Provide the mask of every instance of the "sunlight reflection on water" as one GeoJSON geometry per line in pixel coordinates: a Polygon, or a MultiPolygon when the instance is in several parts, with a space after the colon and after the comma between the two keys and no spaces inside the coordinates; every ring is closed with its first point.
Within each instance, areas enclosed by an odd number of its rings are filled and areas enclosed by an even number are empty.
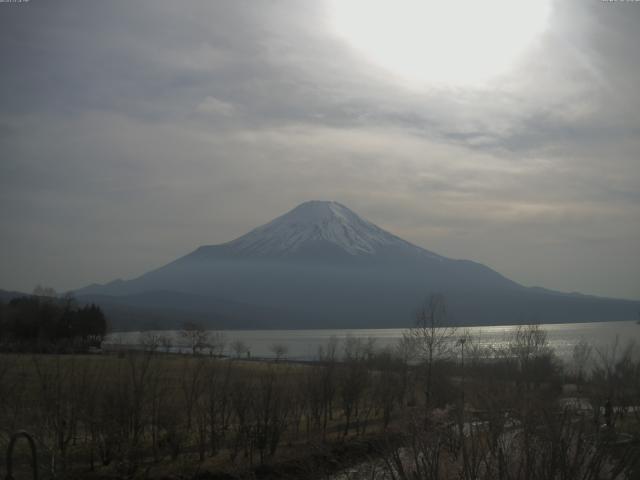
{"type": "MultiPolygon", "coordinates": [[[[312,360],[316,358],[319,347],[325,347],[333,336],[339,340],[338,353],[348,336],[374,340],[377,349],[394,348],[406,329],[318,329],[315,330],[222,330],[226,344],[224,353],[231,355],[230,343],[239,340],[247,345],[253,357],[274,357],[271,348],[275,343],[285,345],[287,349],[287,358],[298,360],[312,360]]],[[[595,348],[602,350],[611,349],[617,337],[621,347],[631,341],[640,342],[640,326],[634,322],[596,322],[591,323],[547,324],[541,326],[547,333],[549,344],[556,352],[559,357],[565,360],[570,360],[573,346],[582,339],[588,342],[595,348]]],[[[504,346],[517,326],[485,326],[481,327],[458,328],[455,336],[462,336],[465,331],[469,333],[477,344],[484,346],[493,346],[497,348],[504,346]]],[[[140,343],[140,332],[122,332],[109,335],[105,343],[106,348],[115,348],[119,345],[136,346],[140,343]]],[[[178,331],[153,332],[170,337],[173,351],[183,350],[186,345],[178,331]]]]}

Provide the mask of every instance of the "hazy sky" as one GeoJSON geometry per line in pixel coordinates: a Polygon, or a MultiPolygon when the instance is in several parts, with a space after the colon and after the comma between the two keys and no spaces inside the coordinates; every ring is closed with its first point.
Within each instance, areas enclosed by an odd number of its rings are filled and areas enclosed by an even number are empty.
{"type": "Polygon", "coordinates": [[[31,0],[26,3],[0,3],[0,288],[31,291],[38,282],[63,290],[119,278],[132,278],[203,245],[226,242],[309,199],[338,200],[369,220],[414,243],[446,256],[480,261],[521,284],[640,300],[640,3],[558,0],[538,15],[532,37],[523,38],[523,16],[495,1],[473,3],[495,11],[475,12],[459,0],[455,12],[439,0],[428,12],[414,0],[390,0],[397,13],[375,0],[356,0],[345,14],[333,2],[290,0],[236,1],[92,0],[62,1],[31,0]]]}

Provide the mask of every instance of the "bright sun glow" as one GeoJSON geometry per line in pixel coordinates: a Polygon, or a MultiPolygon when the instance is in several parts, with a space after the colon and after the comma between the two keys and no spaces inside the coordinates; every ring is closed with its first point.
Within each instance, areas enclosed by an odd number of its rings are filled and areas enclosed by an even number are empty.
{"type": "Polygon", "coordinates": [[[329,0],[331,26],[337,34],[372,62],[384,68],[404,81],[416,85],[430,85],[477,86],[507,71],[537,36],[545,30],[550,12],[550,0],[329,0]]]}

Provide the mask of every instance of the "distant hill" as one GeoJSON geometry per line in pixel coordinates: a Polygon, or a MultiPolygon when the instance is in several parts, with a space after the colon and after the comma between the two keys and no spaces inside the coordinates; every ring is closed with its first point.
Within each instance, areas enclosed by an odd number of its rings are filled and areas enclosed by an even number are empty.
{"type": "Polygon", "coordinates": [[[415,308],[431,293],[442,293],[446,296],[450,321],[463,325],[634,320],[640,308],[640,301],[610,299],[522,286],[484,265],[467,260],[450,259],[412,244],[363,219],[343,205],[335,202],[311,201],[300,205],[289,212],[233,241],[221,245],[203,246],[169,264],[128,281],[118,280],[105,285],[92,285],[75,291],[80,300],[98,302],[117,325],[140,324],[177,325],[182,319],[196,319],[212,327],[229,328],[362,328],[405,327],[413,324],[415,308]]]}
{"type": "Polygon", "coordinates": [[[0,301],[6,303],[10,301],[11,299],[28,295],[28,294],[20,292],[14,291],[9,291],[1,290],[0,288],[0,301]]]}

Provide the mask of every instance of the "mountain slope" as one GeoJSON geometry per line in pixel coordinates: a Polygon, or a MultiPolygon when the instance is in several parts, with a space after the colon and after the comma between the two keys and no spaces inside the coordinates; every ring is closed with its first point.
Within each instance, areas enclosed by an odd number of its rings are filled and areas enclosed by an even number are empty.
{"type": "Polygon", "coordinates": [[[119,297],[119,305],[136,303],[132,299],[144,294],[154,300],[144,306],[167,310],[174,308],[202,314],[212,325],[244,327],[248,324],[282,328],[393,327],[410,325],[416,308],[429,293],[440,292],[446,294],[451,320],[463,324],[481,324],[634,319],[640,303],[571,295],[526,288],[483,265],[471,261],[449,259],[409,243],[361,218],[346,207],[335,202],[312,201],[304,203],[272,221],[228,243],[203,247],[165,266],[128,281],[117,281],[103,286],[93,285],[77,292],[79,296],[100,295],[119,297]],[[191,294],[200,301],[185,300],[191,294]]]}

